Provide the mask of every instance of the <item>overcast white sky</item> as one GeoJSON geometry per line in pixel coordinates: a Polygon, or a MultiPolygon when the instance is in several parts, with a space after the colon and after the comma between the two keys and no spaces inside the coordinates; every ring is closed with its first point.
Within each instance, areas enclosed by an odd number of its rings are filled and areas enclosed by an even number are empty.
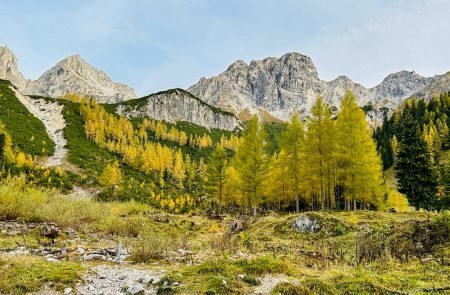
{"type": "Polygon", "coordinates": [[[295,51],[311,56],[318,70],[320,79],[331,80],[340,75],[347,75],[353,80],[369,87],[376,85],[389,73],[401,70],[414,70],[421,75],[430,76],[450,71],[450,1],[444,0],[272,0],[153,0],[89,0],[81,1],[41,0],[5,1],[1,4],[0,17],[0,44],[5,44],[14,51],[19,60],[19,66],[25,77],[35,79],[62,58],[77,53],[93,65],[104,70],[116,81],[124,82],[135,88],[139,96],[169,88],[180,87],[185,88],[197,82],[200,77],[215,75],[223,71],[235,60],[241,59],[247,62],[269,56],[280,56],[286,52],[295,51]]]}

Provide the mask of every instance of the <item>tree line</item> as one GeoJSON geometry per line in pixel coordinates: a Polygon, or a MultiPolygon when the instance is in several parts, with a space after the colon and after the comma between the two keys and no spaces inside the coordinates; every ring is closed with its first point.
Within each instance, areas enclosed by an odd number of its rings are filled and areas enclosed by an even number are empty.
{"type": "Polygon", "coordinates": [[[244,209],[255,214],[260,207],[278,210],[294,210],[298,212],[305,209],[320,210],[342,209],[351,210],[375,208],[381,208],[388,205],[387,201],[394,203],[405,203],[403,195],[387,190],[383,181],[381,160],[377,152],[371,129],[366,121],[364,111],[358,106],[354,94],[349,91],[343,97],[337,117],[333,118],[330,109],[320,96],[316,101],[305,124],[295,114],[281,137],[279,151],[271,157],[267,151],[269,143],[266,132],[256,116],[249,121],[246,131],[233,157],[229,158],[223,148],[218,146],[210,157],[206,176],[207,190],[216,201],[219,213],[223,207],[244,209]]]}

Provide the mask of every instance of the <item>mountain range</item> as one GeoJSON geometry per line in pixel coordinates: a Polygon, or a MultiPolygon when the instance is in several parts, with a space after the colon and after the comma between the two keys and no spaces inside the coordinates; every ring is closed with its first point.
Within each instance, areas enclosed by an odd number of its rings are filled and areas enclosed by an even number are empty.
{"type": "Polygon", "coordinates": [[[263,110],[273,116],[282,120],[288,120],[294,111],[307,116],[317,96],[322,96],[332,109],[336,110],[346,90],[350,90],[356,95],[358,103],[362,106],[371,105],[373,110],[369,112],[369,119],[376,121],[382,119],[383,112],[388,112],[396,107],[404,100],[413,96],[430,97],[450,90],[450,72],[446,74],[432,77],[423,77],[412,71],[402,71],[388,75],[380,84],[372,88],[367,88],[345,76],[340,76],[331,81],[324,81],[320,79],[315,66],[310,57],[297,53],[288,53],[278,58],[270,57],[262,60],[252,61],[248,64],[243,61],[237,61],[231,65],[222,74],[209,78],[201,78],[199,82],[186,89],[210,104],[226,109],[242,117],[240,114],[257,113],[263,110]]]}
{"type": "Polygon", "coordinates": [[[414,96],[428,98],[450,90],[450,72],[432,77],[423,77],[412,71],[400,71],[389,75],[378,85],[372,88],[367,88],[345,76],[340,76],[331,81],[320,80],[316,67],[310,57],[296,52],[287,53],[279,58],[270,57],[248,63],[239,60],[230,65],[225,71],[216,76],[201,79],[186,90],[174,89],[139,98],[130,86],[112,81],[106,73],[90,65],[78,55],[72,55],[60,61],[36,80],[27,80],[19,71],[17,58],[11,50],[6,47],[0,47],[0,79],[9,80],[23,95],[35,95],[51,97],[60,97],[67,93],[73,92],[94,97],[101,103],[117,103],[117,112],[130,117],[142,116],[171,122],[186,121],[210,128],[233,130],[240,127],[239,119],[246,120],[251,114],[257,114],[266,121],[286,121],[295,111],[303,117],[307,116],[317,96],[322,96],[334,112],[337,110],[341,99],[346,90],[350,90],[356,95],[358,103],[368,111],[368,120],[376,125],[380,123],[384,115],[388,114],[406,99],[414,96]]]}

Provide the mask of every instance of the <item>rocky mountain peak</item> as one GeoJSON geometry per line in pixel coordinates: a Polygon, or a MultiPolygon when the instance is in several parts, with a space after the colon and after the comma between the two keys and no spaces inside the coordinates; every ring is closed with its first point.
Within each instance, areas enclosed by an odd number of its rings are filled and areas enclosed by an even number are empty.
{"type": "Polygon", "coordinates": [[[375,96],[378,98],[382,98],[392,100],[398,102],[412,95],[422,89],[430,83],[431,78],[427,78],[419,75],[413,71],[407,71],[403,70],[398,72],[390,74],[385,78],[383,80],[378,86],[374,87],[375,96]]]}
{"type": "Polygon", "coordinates": [[[240,70],[244,69],[248,67],[247,63],[246,63],[242,60],[237,60],[228,67],[227,71],[233,71],[240,70]]]}
{"type": "Polygon", "coordinates": [[[262,109],[270,115],[286,121],[294,111],[307,116],[317,96],[322,96],[326,102],[336,110],[346,90],[351,90],[356,96],[358,103],[362,106],[370,103],[375,107],[370,119],[373,123],[381,121],[386,109],[392,110],[404,100],[410,97],[419,95],[428,98],[438,93],[450,91],[450,75],[441,75],[431,78],[423,77],[412,71],[401,71],[388,75],[377,87],[367,88],[345,76],[340,76],[333,80],[328,82],[320,80],[316,67],[310,57],[296,52],[289,52],[278,58],[270,57],[260,60],[251,61],[248,66],[242,62],[236,62],[224,72],[214,77],[201,79],[198,83],[191,86],[187,90],[214,106],[226,108],[239,116],[242,112],[255,113],[262,109]]]}
{"type": "Polygon", "coordinates": [[[129,99],[136,98],[136,95],[133,89],[125,84],[113,82],[105,72],[94,67],[88,63],[79,55],[75,54],[65,58],[57,63],[56,65],[47,71],[35,81],[30,82],[23,91],[25,94],[33,94],[54,97],[60,97],[67,93],[72,92],[93,96],[103,103],[111,103],[129,99]]]}
{"type": "MultiPolygon", "coordinates": [[[[256,112],[261,108],[274,114],[286,108],[293,110],[304,105],[305,101],[320,93],[321,82],[318,77],[317,71],[311,59],[305,55],[296,52],[292,52],[279,57],[269,57],[262,60],[253,60],[248,65],[241,61],[236,61],[224,72],[216,76],[201,80],[196,84],[190,87],[188,91],[205,100],[212,105],[224,108],[238,114],[245,109],[256,112]],[[303,100],[295,100],[294,93],[303,98],[303,100]]],[[[288,117],[282,114],[284,119],[288,117]]]]}
{"type": "Polygon", "coordinates": [[[20,72],[18,68],[18,61],[16,57],[12,51],[8,47],[4,46],[0,46],[0,79],[10,80],[12,84],[18,88],[23,88],[27,81],[20,72]]]}

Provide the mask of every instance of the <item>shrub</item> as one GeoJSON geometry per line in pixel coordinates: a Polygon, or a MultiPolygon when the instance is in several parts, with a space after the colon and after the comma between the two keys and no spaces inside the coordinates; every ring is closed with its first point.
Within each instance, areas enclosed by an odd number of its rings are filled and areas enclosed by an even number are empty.
{"type": "Polygon", "coordinates": [[[46,193],[42,190],[31,188],[25,188],[26,180],[23,175],[22,177],[12,178],[8,179],[0,185],[0,219],[8,220],[17,219],[21,219],[29,221],[34,221],[39,219],[38,212],[39,208],[47,202],[48,198],[46,193]]]}
{"type": "Polygon", "coordinates": [[[356,261],[358,264],[364,262],[369,263],[379,258],[386,258],[386,241],[388,234],[388,228],[382,228],[378,229],[365,225],[357,232],[356,237],[356,261]]]}
{"type": "Polygon", "coordinates": [[[109,216],[104,220],[103,225],[103,229],[107,234],[132,237],[137,237],[141,231],[143,227],[144,221],[142,217],[135,216],[137,217],[122,218],[113,216],[109,216]]]}
{"type": "Polygon", "coordinates": [[[168,252],[177,248],[178,244],[178,238],[176,235],[169,232],[164,232],[160,233],[152,229],[146,229],[142,234],[142,238],[134,244],[133,249],[131,255],[133,261],[140,262],[148,262],[157,259],[162,259],[167,257],[168,252]]]}

